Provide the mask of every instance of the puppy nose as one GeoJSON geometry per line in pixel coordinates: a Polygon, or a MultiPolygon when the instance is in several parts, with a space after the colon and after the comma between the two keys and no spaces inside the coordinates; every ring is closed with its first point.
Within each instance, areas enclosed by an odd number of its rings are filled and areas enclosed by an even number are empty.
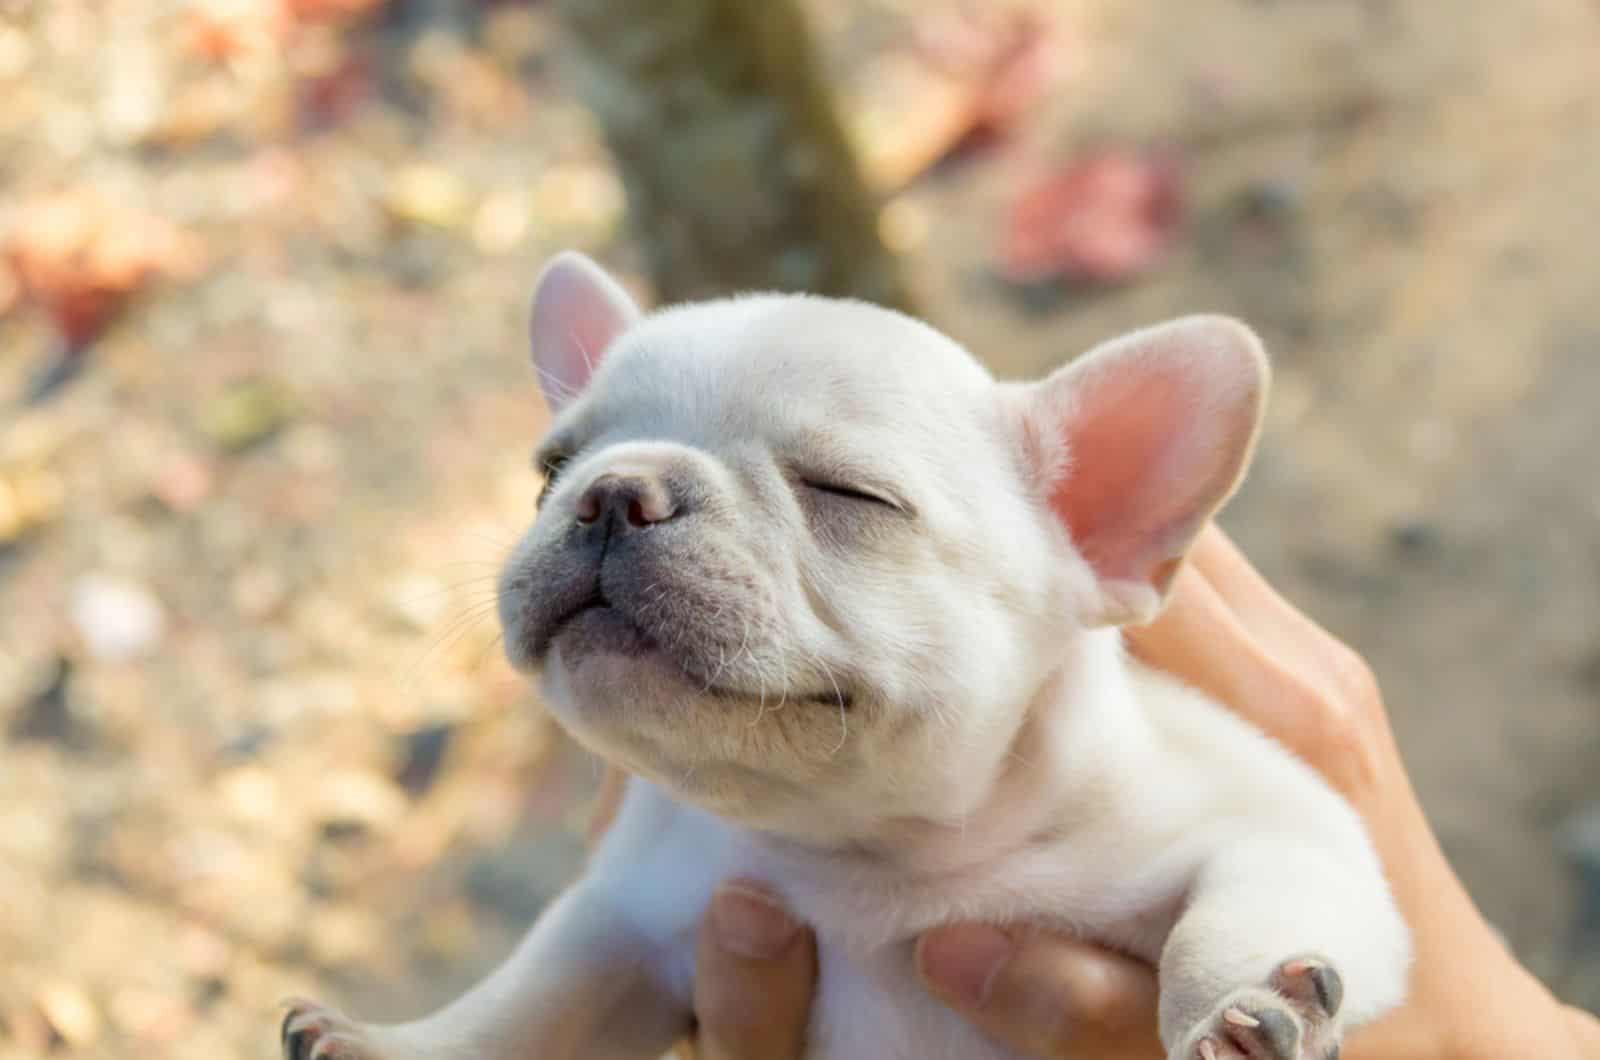
{"type": "Polygon", "coordinates": [[[677,507],[664,485],[658,479],[638,474],[608,473],[600,476],[583,491],[575,505],[578,522],[586,525],[604,521],[611,523],[613,531],[628,527],[639,529],[670,520],[677,514],[677,507]]]}

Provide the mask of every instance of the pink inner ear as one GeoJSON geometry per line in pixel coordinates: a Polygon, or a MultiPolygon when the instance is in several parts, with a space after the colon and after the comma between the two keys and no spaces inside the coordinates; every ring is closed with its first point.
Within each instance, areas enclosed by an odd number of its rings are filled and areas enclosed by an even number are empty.
{"type": "Polygon", "coordinates": [[[1181,380],[1169,374],[1106,374],[1077,395],[1067,438],[1070,472],[1055,488],[1052,501],[1081,551],[1103,579],[1143,580],[1148,571],[1140,571],[1173,535],[1173,521],[1182,522],[1182,472],[1176,465],[1184,416],[1181,380]]]}
{"type": "Polygon", "coordinates": [[[1102,582],[1146,586],[1163,595],[1194,535],[1231,492],[1241,474],[1254,441],[1265,378],[1265,362],[1255,338],[1240,325],[1217,318],[1190,318],[1133,335],[1092,353],[1044,386],[1065,388],[1064,400],[1051,400],[1057,434],[1065,443],[1067,467],[1052,486],[1049,502],[1102,582]]]}
{"type": "Polygon", "coordinates": [[[548,405],[556,412],[585,388],[611,342],[637,317],[637,310],[627,293],[598,266],[583,255],[567,252],[554,259],[541,276],[535,293],[530,330],[532,355],[548,405]]]}

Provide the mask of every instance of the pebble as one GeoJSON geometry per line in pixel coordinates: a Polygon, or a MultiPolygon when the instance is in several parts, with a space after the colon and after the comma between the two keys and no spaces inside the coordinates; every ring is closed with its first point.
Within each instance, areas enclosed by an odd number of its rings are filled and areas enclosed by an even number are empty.
{"type": "Polygon", "coordinates": [[[20,711],[12,720],[8,728],[10,738],[19,742],[34,741],[71,745],[81,742],[82,735],[71,708],[67,693],[67,686],[71,671],[70,663],[64,659],[57,659],[49,673],[26,699],[20,711]]]}
{"type": "Polygon", "coordinates": [[[127,661],[147,656],[155,649],[166,633],[167,623],[164,607],[152,592],[140,584],[103,573],[81,575],[73,584],[70,605],[71,618],[91,656],[109,662],[127,661]]]}
{"type": "Polygon", "coordinates": [[[191,1007],[182,999],[158,991],[137,987],[126,987],[116,991],[110,998],[109,1010],[112,1021],[120,1032],[134,1038],[157,1043],[169,1043],[178,1039],[193,1022],[195,1017],[191,1007]]]}
{"type": "Polygon", "coordinates": [[[141,43],[122,41],[109,46],[104,62],[105,82],[99,103],[99,117],[102,130],[112,143],[125,147],[143,141],[159,123],[167,94],[159,63],[151,49],[141,43]]]}
{"type": "Polygon", "coordinates": [[[454,732],[454,726],[437,723],[422,726],[406,734],[403,738],[399,766],[394,777],[398,784],[414,797],[421,797],[432,787],[447,754],[454,732]]]}
{"type": "Polygon", "coordinates": [[[1418,556],[1435,550],[1440,542],[1440,532],[1438,526],[1431,521],[1421,518],[1407,519],[1391,527],[1389,531],[1389,539],[1395,550],[1405,555],[1418,556]]]}
{"type": "Polygon", "coordinates": [[[374,951],[380,947],[388,932],[381,920],[370,910],[354,904],[341,904],[336,906],[313,909],[308,926],[307,939],[311,954],[318,963],[330,966],[353,965],[370,959],[374,951]]]}
{"type": "Polygon", "coordinates": [[[446,229],[459,228],[467,218],[471,206],[469,193],[461,180],[452,173],[437,166],[418,164],[401,168],[391,180],[384,196],[384,206],[392,217],[403,222],[446,229]]]}
{"type": "Polygon", "coordinates": [[[222,975],[229,965],[232,958],[231,948],[227,940],[213,930],[195,923],[187,923],[177,933],[174,950],[177,963],[188,976],[195,978],[208,978],[222,975]]]}
{"type": "Polygon", "coordinates": [[[549,12],[534,7],[507,4],[492,8],[485,14],[482,38],[484,44],[497,59],[509,66],[521,63],[545,50],[551,38],[554,19],[549,12]]]}
{"type": "Polygon", "coordinates": [[[1290,219],[1302,208],[1302,191],[1294,181],[1285,178],[1263,177],[1247,186],[1240,196],[1240,207],[1247,218],[1264,221],[1284,221],[1290,219]]]}
{"type": "Polygon", "coordinates": [[[507,254],[523,243],[530,230],[532,218],[528,197],[520,191],[501,191],[488,196],[479,207],[474,216],[471,230],[474,244],[480,252],[489,255],[507,254]]]}
{"type": "Polygon", "coordinates": [[[239,571],[232,580],[230,590],[233,605],[240,615],[253,621],[261,621],[272,617],[281,610],[288,597],[288,588],[281,573],[271,566],[250,566],[239,571]]]}
{"type": "Polygon", "coordinates": [[[1600,904],[1600,803],[1594,803],[1573,814],[1562,828],[1561,844],[1566,855],[1575,867],[1590,876],[1596,889],[1597,904],[1600,904]]]}
{"type": "Polygon", "coordinates": [[[201,407],[200,425],[205,434],[222,449],[232,452],[242,451],[277,433],[294,418],[293,403],[287,391],[281,385],[266,379],[236,381],[201,407]]]}
{"type": "Polygon", "coordinates": [[[618,178],[610,168],[595,164],[569,164],[552,167],[535,182],[533,190],[533,210],[544,226],[570,233],[572,238],[602,238],[611,233],[620,222],[625,205],[624,191],[618,178]]]}
{"type": "Polygon", "coordinates": [[[341,831],[379,829],[398,820],[406,811],[406,798],[394,783],[374,773],[347,771],[326,777],[319,792],[318,818],[324,825],[341,831]]]}
{"type": "Polygon", "coordinates": [[[36,1004],[52,1030],[68,1045],[80,1049],[92,1046],[100,1036],[102,1023],[99,1011],[85,992],[74,984],[60,982],[46,985],[36,997],[36,1004]]]}
{"type": "Polygon", "coordinates": [[[249,824],[259,825],[269,823],[280,810],[279,786],[273,775],[264,768],[252,764],[232,769],[218,780],[217,791],[223,804],[236,819],[249,824]]]}
{"type": "Polygon", "coordinates": [[[151,494],[172,512],[182,514],[194,512],[211,495],[214,485],[214,474],[208,462],[187,455],[177,455],[160,468],[150,486],[151,494]]]}
{"type": "Polygon", "coordinates": [[[1593,955],[1600,955],[1600,803],[1593,803],[1572,814],[1560,830],[1559,845],[1577,881],[1577,906],[1568,936],[1574,952],[1580,955],[1590,955],[1586,959],[1594,969],[1596,996],[1600,1000],[1600,963],[1593,955]]]}
{"type": "Polygon", "coordinates": [[[65,488],[55,475],[42,469],[28,469],[8,473],[0,469],[0,545],[16,542],[29,533],[55,521],[60,515],[65,499],[65,488]]]}

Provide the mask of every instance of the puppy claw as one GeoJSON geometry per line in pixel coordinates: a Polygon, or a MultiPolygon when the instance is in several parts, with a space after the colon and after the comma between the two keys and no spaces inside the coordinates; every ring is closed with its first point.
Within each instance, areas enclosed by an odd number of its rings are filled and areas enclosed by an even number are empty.
{"type": "Polygon", "coordinates": [[[283,1060],[385,1060],[368,1039],[366,1034],[359,1026],[338,1013],[308,1000],[296,998],[286,1002],[287,1011],[280,1025],[280,1044],[283,1060]]]}
{"type": "Polygon", "coordinates": [[[319,1040],[310,1052],[310,1060],[364,1060],[373,1054],[364,1050],[362,1044],[343,1035],[332,1035],[319,1040]]]}
{"type": "Polygon", "coordinates": [[[1327,960],[1310,955],[1293,958],[1280,964],[1262,986],[1240,988],[1221,1000],[1206,1019],[1197,1024],[1172,1056],[1184,1060],[1337,1060],[1340,1029],[1336,1018],[1343,996],[1342,978],[1327,960]]]}
{"type": "Polygon", "coordinates": [[[1260,1012],[1255,1030],[1265,1041],[1271,1050],[1271,1055],[1282,1060],[1296,1060],[1300,1055],[1301,1029],[1298,1023],[1290,1013],[1279,1010],[1270,1009],[1260,1012]]]}
{"type": "Polygon", "coordinates": [[[1328,1018],[1336,1016],[1341,1006],[1344,993],[1342,978],[1334,967],[1319,958],[1301,957],[1282,963],[1274,976],[1272,985],[1282,993],[1303,1005],[1317,1004],[1328,1018]]]}

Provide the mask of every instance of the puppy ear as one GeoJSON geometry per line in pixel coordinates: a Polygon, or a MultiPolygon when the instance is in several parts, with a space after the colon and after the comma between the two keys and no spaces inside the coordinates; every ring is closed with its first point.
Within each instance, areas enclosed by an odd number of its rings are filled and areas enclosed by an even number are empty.
{"type": "Polygon", "coordinates": [[[1259,432],[1270,369],[1256,334],[1237,321],[1221,316],[1190,316],[1130,334],[1097,347],[1036,386],[1027,407],[1026,433],[1044,496],[1097,576],[1101,605],[1087,620],[1099,624],[1140,624],[1158,613],[1185,553],[1204,524],[1231,495],[1241,479],[1259,432]]]}
{"type": "Polygon", "coordinates": [[[627,292],[597,264],[581,253],[566,250],[549,262],[540,275],[533,299],[530,332],[532,358],[546,400],[553,414],[584,390],[612,340],[639,316],[639,310],[627,292]]]}

